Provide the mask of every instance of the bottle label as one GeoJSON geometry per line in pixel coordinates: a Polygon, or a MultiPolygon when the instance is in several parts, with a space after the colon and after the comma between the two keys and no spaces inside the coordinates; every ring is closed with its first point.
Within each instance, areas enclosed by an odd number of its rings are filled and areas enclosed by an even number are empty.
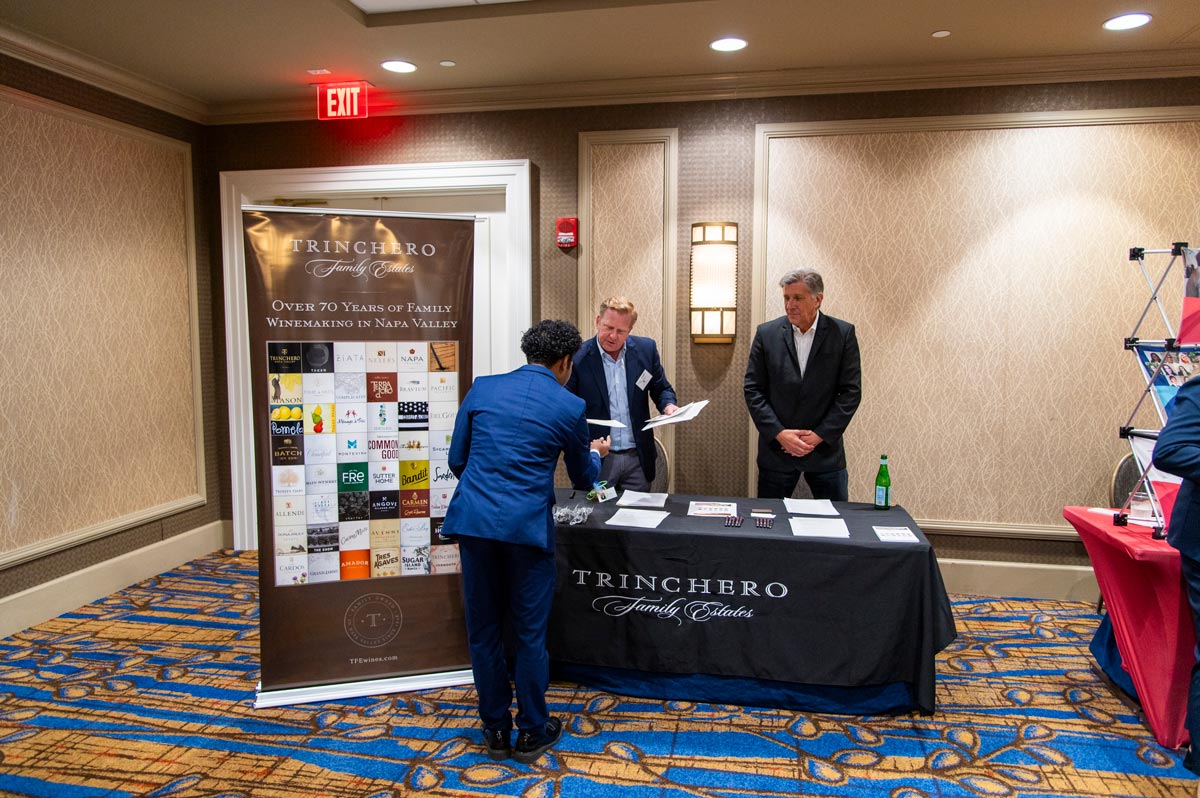
{"type": "Polygon", "coordinates": [[[875,505],[881,507],[886,507],[890,506],[890,488],[883,486],[876,486],[875,501],[875,505]]]}

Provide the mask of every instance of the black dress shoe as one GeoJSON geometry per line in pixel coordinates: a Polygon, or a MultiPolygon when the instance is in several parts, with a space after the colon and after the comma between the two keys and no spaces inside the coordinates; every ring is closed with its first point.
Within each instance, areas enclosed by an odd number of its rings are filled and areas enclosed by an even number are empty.
{"type": "Polygon", "coordinates": [[[545,726],[544,732],[540,734],[536,732],[521,731],[518,736],[517,743],[513,756],[517,761],[523,764],[531,764],[556,743],[560,739],[562,732],[562,722],[556,717],[550,717],[545,726]]]}
{"type": "Polygon", "coordinates": [[[503,730],[491,730],[484,728],[483,734],[488,756],[493,760],[501,760],[508,759],[512,753],[512,749],[510,741],[510,732],[503,730]]]}

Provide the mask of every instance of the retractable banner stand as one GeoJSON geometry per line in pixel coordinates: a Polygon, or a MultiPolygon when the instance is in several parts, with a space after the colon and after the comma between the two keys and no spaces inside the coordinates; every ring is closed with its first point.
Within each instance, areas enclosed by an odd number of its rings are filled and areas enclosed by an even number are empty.
{"type": "Polygon", "coordinates": [[[440,536],[441,523],[456,482],[446,462],[460,396],[470,385],[474,218],[401,215],[243,207],[243,223],[256,462],[260,564],[261,681],[258,707],[466,682],[470,679],[456,546],[440,536]]]}

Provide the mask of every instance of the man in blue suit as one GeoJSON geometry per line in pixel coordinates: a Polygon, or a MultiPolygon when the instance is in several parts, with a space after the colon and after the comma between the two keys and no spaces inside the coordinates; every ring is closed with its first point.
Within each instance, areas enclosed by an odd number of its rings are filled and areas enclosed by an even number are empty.
{"type": "MultiPolygon", "coordinates": [[[[1197,640],[1200,641],[1200,378],[1188,380],[1177,392],[1168,421],[1159,434],[1153,457],[1154,465],[1163,471],[1182,477],[1182,482],[1174,503],[1167,533],[1167,541],[1180,552],[1181,568],[1197,640]]],[[[1194,773],[1200,774],[1200,643],[1198,643],[1190,679],[1185,723],[1191,740],[1191,747],[1184,759],[1184,765],[1194,773]]]]}
{"type": "Polygon", "coordinates": [[[568,390],[585,399],[587,418],[620,421],[624,427],[591,427],[590,434],[599,436],[610,434],[610,454],[604,458],[600,478],[611,488],[647,491],[656,474],[656,454],[653,432],[641,430],[649,419],[649,402],[653,402],[662,414],[670,415],[678,410],[675,392],[664,374],[656,344],[651,338],[630,335],[638,316],[634,304],[624,297],[614,296],[602,302],[596,321],[596,336],[584,342],[574,359],[574,371],[567,385],[568,390]]]}
{"type": "Polygon", "coordinates": [[[744,380],[744,394],[749,413],[760,434],[757,455],[759,498],[789,498],[802,473],[815,499],[848,501],[848,476],[842,437],[861,401],[861,369],[859,348],[853,325],[820,312],[824,282],[819,272],[803,269],[789,272],[780,279],[785,315],[758,327],[752,344],[744,380]]]}
{"type": "Polygon", "coordinates": [[[511,755],[521,763],[532,763],[561,737],[562,721],[548,715],[545,694],[548,683],[548,659],[545,640],[556,575],[554,548],[554,476],[560,452],[573,484],[588,488],[598,476],[607,441],[589,441],[583,401],[562,388],[572,371],[572,357],[582,344],[578,330],[566,321],[539,321],[522,336],[521,347],[529,363],[508,374],[481,377],[475,380],[457,415],[449,455],[449,467],[460,480],[447,510],[442,533],[457,538],[460,551],[468,641],[488,757],[499,761],[511,755]],[[515,750],[511,746],[513,692],[506,667],[502,630],[509,623],[515,643],[515,675],[518,738],[515,750]]]}

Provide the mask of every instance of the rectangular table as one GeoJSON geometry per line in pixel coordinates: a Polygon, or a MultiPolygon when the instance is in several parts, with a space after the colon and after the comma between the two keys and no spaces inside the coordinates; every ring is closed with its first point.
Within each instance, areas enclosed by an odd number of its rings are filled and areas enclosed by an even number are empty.
{"type": "MultiPolygon", "coordinates": [[[[1097,513],[1083,507],[1066,507],[1062,513],[1077,531],[1088,552],[1111,623],[1123,667],[1132,682],[1150,728],[1159,744],[1176,749],[1189,741],[1184,724],[1195,637],[1182,579],[1178,552],[1164,540],[1153,540],[1151,530],[1137,525],[1114,526],[1111,512],[1097,513]]],[[[1119,674],[1114,674],[1114,681],[1120,682],[1119,674]]]]}
{"type": "MultiPolygon", "coordinates": [[[[849,539],[793,537],[782,500],[686,496],[670,496],[664,509],[672,513],[654,530],[610,526],[603,523],[619,509],[614,501],[596,505],[585,524],[557,527],[558,581],[547,643],[556,673],[589,684],[606,675],[605,686],[617,693],[866,714],[876,711],[935,710],[935,655],[956,637],[955,621],[932,548],[911,517],[899,506],[883,512],[859,503],[834,503],[850,531],[849,539]],[[736,501],[741,515],[761,506],[777,513],[773,529],[759,529],[748,516],[742,528],[725,528],[722,518],[686,516],[691,501],[736,501]],[[872,526],[907,526],[917,537],[916,543],[879,542],[872,526]]],[[[582,494],[560,489],[559,505],[583,504],[582,494]]]]}

